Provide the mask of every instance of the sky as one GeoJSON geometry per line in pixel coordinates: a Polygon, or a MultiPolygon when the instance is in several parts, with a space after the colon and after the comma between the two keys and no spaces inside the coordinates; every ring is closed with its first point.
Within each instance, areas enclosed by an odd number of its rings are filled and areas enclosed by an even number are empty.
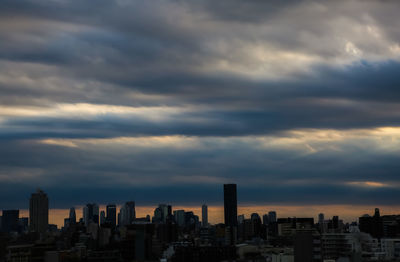
{"type": "Polygon", "coordinates": [[[400,5],[395,1],[322,1],[202,0],[194,1],[172,0],[80,0],[1,0],[0,5],[0,209],[27,208],[30,194],[40,187],[49,194],[51,208],[62,209],[90,202],[119,204],[131,200],[143,206],[166,202],[181,206],[219,205],[223,204],[222,183],[238,183],[238,204],[264,206],[376,206],[399,207],[400,191],[400,27],[400,5]]]}

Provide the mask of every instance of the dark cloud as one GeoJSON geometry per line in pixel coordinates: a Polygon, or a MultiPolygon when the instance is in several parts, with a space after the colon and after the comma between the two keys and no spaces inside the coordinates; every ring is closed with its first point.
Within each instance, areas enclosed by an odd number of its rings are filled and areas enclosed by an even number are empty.
{"type": "Polygon", "coordinates": [[[397,184],[398,152],[390,146],[397,138],[396,134],[374,134],[371,129],[399,126],[400,25],[397,18],[400,6],[393,2],[359,1],[320,2],[314,1],[204,1],[189,2],[177,0],[143,1],[61,1],[3,0],[0,4],[0,197],[2,206],[23,205],[25,198],[20,192],[30,192],[37,186],[43,186],[60,206],[64,207],[84,201],[115,202],[128,197],[147,203],[162,201],[166,195],[174,202],[194,202],[207,196],[209,202],[220,202],[220,184],[230,180],[240,184],[240,197],[243,202],[295,203],[393,204],[400,192],[392,186],[370,188],[348,183],[371,181],[397,184]],[[147,140],[151,136],[174,136],[182,147],[150,140],[143,144],[136,142],[131,146],[116,143],[103,145],[98,140],[127,137],[147,140]],[[308,140],[291,133],[305,128],[311,137],[315,130],[332,130],[327,132],[345,132],[342,140],[308,140]],[[298,140],[302,142],[273,145],[272,141],[281,139],[298,140]],[[107,109],[110,105],[125,106],[122,111],[107,109]],[[269,139],[268,146],[261,146],[257,139],[269,139]],[[72,113],[61,106],[66,104],[75,108],[72,113]],[[142,108],[151,109],[142,113],[131,113],[142,108]]]}
{"type": "Polygon", "coordinates": [[[83,147],[68,147],[40,144],[30,141],[2,141],[0,155],[1,192],[2,206],[18,205],[23,208],[26,204],[26,195],[39,185],[47,190],[52,198],[53,205],[65,207],[91,201],[106,203],[110,201],[118,202],[128,198],[135,198],[141,205],[153,204],[167,200],[177,204],[193,204],[200,199],[209,203],[221,203],[221,183],[236,182],[239,186],[239,198],[241,203],[260,203],[267,204],[278,203],[296,205],[307,204],[338,204],[389,205],[394,204],[399,194],[396,186],[399,163],[398,154],[392,154],[371,149],[373,144],[367,141],[347,141],[334,143],[336,149],[329,148],[313,154],[305,154],[289,148],[270,147],[260,148],[249,142],[212,139],[202,141],[198,145],[185,147],[173,147],[154,144],[149,148],[140,143],[122,146],[98,145],[94,144],[83,147]],[[372,187],[355,185],[350,183],[379,180],[385,187],[372,187]]]}
{"type": "MultiPolygon", "coordinates": [[[[400,73],[400,64],[394,61],[381,64],[359,64],[344,69],[320,68],[315,70],[319,73],[317,78],[307,77],[294,83],[289,82],[256,84],[240,93],[242,86],[238,82],[221,86],[214,93],[212,80],[192,80],[198,86],[198,90],[185,90],[185,78],[176,78],[180,83],[175,82],[171,79],[139,84],[145,93],[147,88],[153,93],[162,93],[163,83],[173,82],[170,88],[179,88],[174,97],[183,103],[190,103],[198,106],[206,104],[213,106],[196,110],[178,112],[171,114],[165,112],[167,119],[154,120],[149,116],[131,116],[111,113],[88,118],[50,117],[21,117],[11,118],[3,122],[4,128],[0,133],[0,138],[88,138],[92,137],[103,138],[126,136],[167,135],[206,136],[231,136],[262,135],[300,128],[347,129],[360,128],[374,128],[384,126],[399,126],[399,107],[398,103],[400,96],[398,89],[400,82],[396,76],[400,73]]],[[[215,86],[223,81],[217,80],[215,86]]]]}

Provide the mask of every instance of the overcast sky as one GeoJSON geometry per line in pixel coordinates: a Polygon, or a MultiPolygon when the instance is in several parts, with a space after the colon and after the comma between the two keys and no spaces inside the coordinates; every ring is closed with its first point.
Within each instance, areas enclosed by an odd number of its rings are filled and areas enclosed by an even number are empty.
{"type": "Polygon", "coordinates": [[[52,208],[63,208],[95,201],[102,204],[135,200],[139,206],[168,202],[181,205],[222,204],[222,183],[238,183],[238,199],[241,204],[308,205],[396,205],[400,196],[400,8],[398,1],[348,1],[178,0],[80,0],[1,0],[0,5],[0,208],[27,208],[29,195],[39,186],[49,194],[52,208]]]}

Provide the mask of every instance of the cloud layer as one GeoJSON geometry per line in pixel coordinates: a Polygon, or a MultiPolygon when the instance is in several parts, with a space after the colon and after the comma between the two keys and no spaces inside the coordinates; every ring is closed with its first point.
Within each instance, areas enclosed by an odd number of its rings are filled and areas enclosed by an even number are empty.
{"type": "Polygon", "coordinates": [[[221,203],[221,184],[227,182],[239,183],[239,200],[244,203],[267,204],[320,204],[395,205],[400,193],[397,171],[399,167],[400,111],[400,22],[397,18],[400,6],[393,1],[284,1],[198,1],[194,3],[180,0],[134,1],[117,0],[93,2],[6,0],[0,3],[0,197],[1,207],[26,207],[29,193],[37,187],[42,187],[50,194],[54,207],[62,208],[90,201],[104,203],[136,199],[139,203],[152,204],[165,200],[181,204],[194,204],[205,201],[216,204],[221,203]]]}

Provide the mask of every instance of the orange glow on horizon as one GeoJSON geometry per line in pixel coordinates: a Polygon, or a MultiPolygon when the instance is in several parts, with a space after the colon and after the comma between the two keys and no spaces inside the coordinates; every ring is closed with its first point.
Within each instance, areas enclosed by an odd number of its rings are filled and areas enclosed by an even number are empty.
{"type": "MultiPolygon", "coordinates": [[[[324,213],[326,219],[338,214],[340,218],[346,222],[357,221],[359,216],[360,217],[365,214],[369,214],[372,215],[375,207],[380,207],[381,215],[390,214],[400,214],[400,206],[375,206],[359,205],[355,206],[349,205],[309,205],[305,206],[285,205],[250,205],[246,206],[238,206],[238,215],[244,214],[246,218],[250,217],[251,213],[257,213],[261,216],[273,210],[277,212],[277,218],[288,217],[312,217],[316,220],[319,213],[324,213]]],[[[65,217],[66,219],[69,215],[69,209],[49,209],[49,223],[58,225],[59,228],[63,226],[65,217]]],[[[208,206],[208,219],[211,224],[222,223],[224,219],[223,210],[223,206],[208,206]]],[[[147,215],[153,216],[153,213],[156,206],[136,206],[136,217],[144,217],[147,215]]],[[[182,209],[186,211],[193,211],[195,215],[198,215],[201,221],[201,206],[172,206],[174,211],[182,209]]],[[[82,206],[75,207],[77,219],[82,218],[82,206]]],[[[20,217],[29,217],[29,210],[25,209],[20,209],[20,217]]],[[[105,210],[105,205],[100,205],[99,207],[100,211],[105,210]]],[[[117,205],[117,209],[121,208],[117,205]]]]}

